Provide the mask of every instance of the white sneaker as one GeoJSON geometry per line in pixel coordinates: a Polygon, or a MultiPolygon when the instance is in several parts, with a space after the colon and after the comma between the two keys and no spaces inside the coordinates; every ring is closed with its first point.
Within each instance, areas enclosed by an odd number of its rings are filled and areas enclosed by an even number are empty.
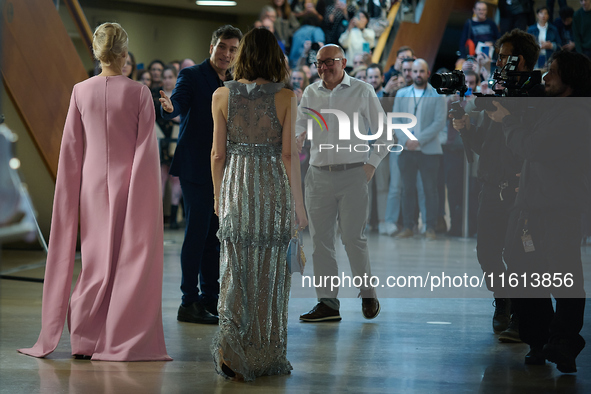
{"type": "Polygon", "coordinates": [[[380,222],[379,225],[379,234],[382,235],[386,235],[391,236],[398,231],[398,227],[395,223],[385,222],[380,222]]]}
{"type": "Polygon", "coordinates": [[[385,223],[386,231],[386,235],[391,236],[398,232],[399,230],[399,229],[396,223],[387,222],[385,223]]]}

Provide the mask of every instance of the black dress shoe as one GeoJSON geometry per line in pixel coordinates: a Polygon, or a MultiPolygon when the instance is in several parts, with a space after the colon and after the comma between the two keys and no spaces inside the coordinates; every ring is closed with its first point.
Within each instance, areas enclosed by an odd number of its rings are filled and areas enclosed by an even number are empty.
{"type": "Polygon", "coordinates": [[[92,356],[87,355],[75,354],[73,355],[76,360],[91,360],[92,356]]]}
{"type": "Polygon", "coordinates": [[[493,302],[493,306],[495,307],[495,310],[492,321],[493,330],[496,335],[508,329],[510,323],[511,313],[510,314],[511,306],[511,302],[509,298],[496,298],[493,302]]]}
{"type": "Polygon", "coordinates": [[[551,362],[556,364],[558,370],[564,373],[573,373],[577,371],[575,360],[578,353],[574,352],[566,343],[556,342],[558,343],[550,343],[546,344],[543,348],[543,353],[546,359],[551,362]]]}
{"type": "Polygon", "coordinates": [[[525,364],[528,365],[545,365],[545,359],[542,348],[543,347],[531,346],[529,351],[525,357],[525,364]]]}
{"type": "Polygon", "coordinates": [[[212,301],[207,301],[201,300],[201,303],[204,307],[206,311],[215,316],[219,316],[217,307],[218,305],[218,301],[217,299],[212,301]]]}
{"type": "Polygon", "coordinates": [[[178,311],[177,320],[183,322],[195,323],[200,324],[218,324],[219,318],[215,316],[208,312],[202,304],[198,302],[195,302],[187,306],[181,304],[178,311]]]}
{"type": "Polygon", "coordinates": [[[338,310],[333,309],[320,301],[310,312],[300,315],[300,320],[307,322],[314,322],[335,321],[339,321],[342,319],[340,315],[338,310]]]}
{"type": "Polygon", "coordinates": [[[373,319],[378,316],[379,313],[381,309],[380,304],[377,298],[362,298],[362,308],[363,316],[367,319],[373,319]]]}

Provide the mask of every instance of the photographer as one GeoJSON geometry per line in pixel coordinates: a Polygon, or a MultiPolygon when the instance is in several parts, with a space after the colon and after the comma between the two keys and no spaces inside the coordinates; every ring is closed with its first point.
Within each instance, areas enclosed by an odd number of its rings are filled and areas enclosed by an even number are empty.
{"type": "Polygon", "coordinates": [[[577,372],[575,359],[586,343],[579,334],[583,325],[585,294],[580,244],[581,234],[581,215],[591,200],[591,164],[590,160],[591,138],[589,127],[591,120],[588,98],[571,98],[589,96],[591,81],[591,61],[583,55],[560,50],[553,55],[548,73],[544,76],[546,95],[554,99],[531,99],[526,106],[536,109],[533,121],[524,118],[511,106],[512,113],[503,118],[503,129],[508,149],[524,158],[515,208],[508,230],[505,254],[509,274],[524,275],[514,299],[515,312],[520,316],[522,340],[530,345],[530,351],[525,358],[525,364],[544,364],[546,359],[557,364],[558,370],[565,373],[577,372]],[[550,276],[552,282],[536,286],[531,280],[536,274],[550,276]],[[556,281],[557,276],[573,279],[570,284],[556,281]],[[550,295],[556,299],[556,312],[554,312],[550,295]]]}
{"type": "MultiPolygon", "coordinates": [[[[502,107],[497,103],[497,108],[489,105],[482,122],[478,127],[470,124],[468,115],[453,120],[453,128],[461,132],[464,144],[480,156],[478,172],[478,179],[483,184],[479,197],[479,206],[477,218],[477,256],[482,269],[487,275],[487,286],[495,298],[495,310],[492,323],[494,332],[500,333],[499,340],[503,342],[520,342],[517,317],[510,316],[511,302],[499,286],[493,287],[487,274],[491,273],[496,276],[506,272],[503,256],[503,251],[510,210],[514,203],[518,181],[517,175],[521,170],[522,160],[507,148],[502,131],[502,117],[499,113],[502,107]]],[[[533,36],[516,29],[502,36],[497,42],[498,58],[496,66],[501,70],[505,67],[510,56],[517,56],[519,60],[516,68],[517,72],[532,72],[538,58],[539,46],[533,36]]],[[[540,86],[531,86],[530,90],[532,94],[540,90],[540,86]]],[[[519,82],[523,84],[528,78],[524,75],[519,82]]],[[[477,105],[481,98],[476,98],[477,105]]]]}

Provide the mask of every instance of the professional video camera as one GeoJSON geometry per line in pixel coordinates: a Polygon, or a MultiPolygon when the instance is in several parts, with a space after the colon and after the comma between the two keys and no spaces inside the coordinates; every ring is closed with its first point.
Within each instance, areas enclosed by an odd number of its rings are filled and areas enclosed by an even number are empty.
{"type": "MultiPolygon", "coordinates": [[[[509,56],[506,65],[500,70],[496,70],[492,77],[494,84],[497,88],[494,95],[473,94],[478,97],[521,97],[528,96],[528,91],[530,87],[541,83],[541,72],[538,70],[530,72],[523,72],[517,71],[519,60],[519,56],[509,56]]],[[[459,93],[462,98],[467,91],[464,73],[460,70],[456,70],[446,73],[434,74],[431,78],[431,84],[435,88],[439,94],[450,94],[459,93]]]]}
{"type": "Polygon", "coordinates": [[[432,75],[431,80],[431,85],[436,89],[439,94],[455,94],[456,92],[460,93],[460,96],[463,97],[468,89],[466,86],[464,73],[460,70],[453,70],[452,72],[442,73],[437,73],[432,75]]]}
{"type": "MultiPolygon", "coordinates": [[[[519,60],[519,56],[509,56],[506,65],[500,70],[496,70],[492,77],[495,94],[491,95],[486,95],[479,93],[473,93],[476,97],[474,101],[474,112],[480,112],[484,110],[493,112],[498,109],[493,103],[493,98],[506,97],[524,97],[529,95],[528,91],[531,87],[541,83],[541,71],[525,72],[517,71],[519,60]]],[[[431,85],[437,89],[438,94],[452,94],[459,93],[461,101],[465,95],[468,90],[465,83],[465,74],[460,70],[456,70],[446,73],[434,74],[431,78],[431,85]]],[[[454,119],[461,119],[466,113],[459,100],[451,104],[450,113],[454,119]]],[[[473,162],[472,153],[465,145],[465,151],[468,162],[473,162]]],[[[461,130],[459,134],[463,137],[461,130]]]]}

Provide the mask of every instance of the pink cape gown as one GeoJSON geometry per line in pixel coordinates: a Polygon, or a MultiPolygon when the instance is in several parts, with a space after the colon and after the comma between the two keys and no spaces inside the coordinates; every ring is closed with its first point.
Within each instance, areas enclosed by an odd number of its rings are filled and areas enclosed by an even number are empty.
{"type": "Polygon", "coordinates": [[[123,361],[143,361],[170,360],[165,347],[162,319],[163,226],[158,145],[154,131],[155,114],[152,97],[148,88],[123,76],[96,76],[76,85],[73,90],[62,139],[52,217],[50,243],[43,290],[42,327],[37,343],[31,348],[17,350],[27,355],[43,357],[55,350],[60,339],[67,313],[72,354],[92,356],[92,360],[123,361]],[[76,248],[77,230],[80,222],[82,268],[69,302],[76,248]]]}

